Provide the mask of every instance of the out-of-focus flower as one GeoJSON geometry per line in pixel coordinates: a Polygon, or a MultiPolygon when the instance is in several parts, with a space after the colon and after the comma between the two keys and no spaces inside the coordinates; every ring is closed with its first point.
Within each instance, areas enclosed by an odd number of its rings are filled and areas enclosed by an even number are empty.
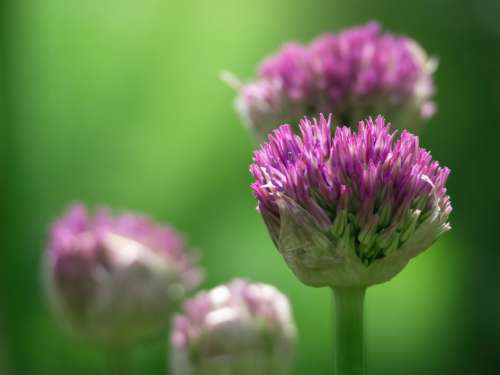
{"type": "Polygon", "coordinates": [[[146,217],[132,214],[125,214],[114,217],[105,209],[99,210],[94,216],[90,216],[84,206],[74,205],[53,226],[45,259],[45,279],[50,300],[56,311],[75,333],[93,341],[111,344],[123,344],[148,338],[162,333],[169,323],[169,316],[177,302],[185,296],[186,292],[198,285],[201,280],[201,272],[193,255],[188,254],[184,239],[170,227],[157,224],[146,217]]]}
{"type": "Polygon", "coordinates": [[[380,115],[376,120],[360,121],[357,133],[347,127],[337,127],[332,138],[330,121],[321,116],[319,121],[304,119],[300,124],[301,136],[295,135],[289,125],[283,125],[271,134],[268,142],[255,152],[251,172],[255,179],[252,188],[258,202],[258,209],[276,246],[290,267],[302,282],[312,286],[366,286],[387,281],[401,271],[410,259],[426,249],[443,233],[450,229],[448,217],[452,209],[445,185],[450,169],[440,167],[427,151],[419,147],[419,138],[404,130],[398,140],[380,115]]]}
{"type": "Polygon", "coordinates": [[[421,47],[410,38],[382,32],[378,24],[373,22],[366,25],[346,30],[338,34],[324,34],[307,46],[296,44],[286,44],[277,54],[266,59],[258,69],[258,77],[255,81],[243,84],[232,79],[233,85],[240,92],[236,101],[236,108],[244,120],[261,140],[280,123],[295,123],[305,115],[316,115],[320,113],[332,113],[344,124],[355,125],[355,121],[372,113],[384,113],[397,121],[398,126],[408,129],[417,129],[425,120],[433,115],[435,108],[432,98],[434,91],[432,77],[437,65],[435,59],[429,58],[421,47]]]}
{"type": "Polygon", "coordinates": [[[289,374],[293,366],[295,339],[295,327],[287,298],[275,288],[269,285],[257,283],[249,283],[243,280],[235,280],[228,284],[219,286],[207,292],[203,292],[185,303],[185,312],[175,318],[172,336],[172,367],[175,375],[207,374],[214,375],[230,374],[249,375],[259,374],[264,375],[282,375],[289,374]]]}

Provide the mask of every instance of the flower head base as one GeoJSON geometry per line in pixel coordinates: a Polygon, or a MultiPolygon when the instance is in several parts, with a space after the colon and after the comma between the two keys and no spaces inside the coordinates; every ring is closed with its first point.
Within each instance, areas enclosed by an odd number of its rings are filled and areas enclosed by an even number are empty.
{"type": "Polygon", "coordinates": [[[445,186],[450,169],[440,167],[427,151],[419,147],[419,138],[404,130],[398,140],[381,115],[375,120],[360,121],[357,134],[347,127],[337,127],[333,139],[331,133],[331,121],[321,116],[319,121],[304,119],[300,124],[301,136],[294,135],[289,125],[283,125],[269,136],[269,142],[255,152],[251,172],[256,180],[251,187],[258,201],[258,208],[277,247],[295,274],[306,284],[314,286],[366,286],[387,281],[401,271],[410,259],[426,249],[443,233],[449,230],[448,217],[452,210],[445,186]]]}
{"type": "Polygon", "coordinates": [[[194,258],[186,253],[186,246],[182,237],[169,227],[156,224],[146,217],[129,214],[113,217],[103,208],[92,218],[83,206],[77,205],[70,208],[66,215],[54,224],[46,257],[46,280],[50,299],[54,307],[74,332],[91,340],[106,343],[121,343],[140,340],[160,333],[169,323],[168,317],[176,303],[183,298],[186,292],[198,285],[201,275],[194,258]]]}
{"type": "Polygon", "coordinates": [[[239,96],[236,102],[237,110],[261,140],[278,124],[295,122],[305,115],[316,115],[320,113],[333,113],[345,124],[354,125],[357,119],[365,117],[372,113],[384,113],[397,120],[399,126],[409,129],[415,129],[434,113],[435,106],[431,99],[434,92],[432,78],[436,65],[435,60],[428,58],[422,48],[414,41],[406,37],[381,32],[379,25],[373,22],[366,25],[346,30],[338,34],[324,34],[307,46],[296,44],[287,44],[275,55],[268,58],[259,68],[259,76],[256,81],[239,85],[239,96]]]}
{"type": "Polygon", "coordinates": [[[174,374],[179,375],[204,374],[279,375],[290,374],[295,341],[295,328],[287,298],[272,286],[264,284],[252,284],[242,280],[235,280],[230,283],[199,294],[194,298],[186,302],[184,314],[176,317],[172,334],[172,354],[174,374]]]}

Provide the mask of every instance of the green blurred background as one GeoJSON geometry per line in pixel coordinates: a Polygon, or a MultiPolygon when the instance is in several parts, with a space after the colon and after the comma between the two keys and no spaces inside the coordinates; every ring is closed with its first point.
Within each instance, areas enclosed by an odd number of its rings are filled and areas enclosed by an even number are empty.
{"type": "MultiPolygon", "coordinates": [[[[432,150],[434,157],[453,170],[448,189],[453,200],[452,231],[387,284],[370,288],[367,301],[367,321],[370,374],[497,374],[500,367],[500,308],[499,273],[500,255],[495,235],[500,201],[497,191],[500,180],[498,149],[500,118],[500,1],[425,0],[421,1],[341,1],[257,0],[239,1],[81,0],[3,1],[0,6],[1,181],[0,310],[0,374],[103,374],[104,359],[99,351],[65,335],[48,311],[39,284],[39,264],[49,223],[74,199],[147,213],[177,226],[201,250],[208,275],[204,288],[241,276],[272,283],[290,295],[301,337],[296,374],[332,374],[331,307],[329,291],[304,287],[291,274],[270,241],[258,215],[249,188],[251,180],[248,171],[252,148],[251,139],[231,107],[234,93],[217,79],[221,69],[228,69],[244,77],[253,77],[255,64],[286,40],[308,41],[320,33],[378,19],[387,30],[411,35],[441,61],[436,77],[439,111],[423,132],[423,144],[432,150]]],[[[146,346],[136,354],[142,374],[165,374],[166,343],[166,339],[146,346]]]]}

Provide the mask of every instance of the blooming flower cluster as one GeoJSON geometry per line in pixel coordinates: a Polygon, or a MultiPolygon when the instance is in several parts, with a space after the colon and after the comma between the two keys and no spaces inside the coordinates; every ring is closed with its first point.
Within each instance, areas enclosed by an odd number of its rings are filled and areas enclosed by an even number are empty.
{"type": "MultiPolygon", "coordinates": [[[[450,229],[448,218],[452,210],[446,187],[449,170],[433,160],[431,154],[420,146],[418,137],[405,130],[399,135],[380,115],[374,120],[367,115],[383,113],[396,121],[400,128],[416,128],[434,112],[432,75],[436,65],[412,39],[382,32],[378,24],[371,23],[335,34],[325,34],[307,45],[289,43],[260,66],[257,80],[244,84],[236,82],[238,90],[237,108],[260,140],[269,139],[255,152],[250,170],[255,180],[251,187],[258,202],[258,209],[276,246],[293,272],[305,284],[318,287],[329,286],[334,290],[337,308],[337,373],[365,373],[362,312],[365,287],[389,280],[400,272],[411,259],[426,249],[442,234],[450,229]],[[333,128],[330,115],[309,119],[303,116],[332,112],[344,127],[333,128]],[[283,125],[275,129],[278,124],[288,122],[294,124],[301,118],[300,126],[283,125]],[[359,122],[356,132],[353,125],[360,118],[368,118],[359,122]]],[[[202,272],[182,236],[171,228],[136,214],[113,215],[105,208],[91,216],[83,205],[75,205],[53,225],[45,258],[45,281],[52,306],[74,332],[92,341],[107,344],[113,356],[143,340],[164,332],[177,304],[201,282],[202,272]]],[[[296,330],[288,299],[273,286],[237,279],[184,301],[184,312],[174,318],[171,339],[172,369],[176,375],[256,375],[288,375],[292,371],[296,340],[296,330]]],[[[128,369],[117,359],[110,366],[128,369]]]]}
{"type": "Polygon", "coordinates": [[[380,115],[374,122],[371,118],[360,122],[357,133],[348,127],[337,127],[332,138],[330,120],[321,116],[319,121],[304,119],[300,124],[301,136],[295,135],[289,125],[283,125],[271,134],[268,142],[255,152],[251,172],[256,180],[251,187],[258,201],[258,208],[276,245],[293,271],[306,284],[317,286],[366,286],[386,281],[399,272],[411,258],[427,248],[436,238],[449,229],[448,218],[452,208],[444,186],[450,171],[433,161],[429,152],[421,148],[417,137],[404,130],[398,139],[380,115]]]}
{"type": "Polygon", "coordinates": [[[255,81],[238,85],[239,95],[236,102],[237,110],[254,131],[259,139],[263,140],[267,134],[279,124],[298,121],[303,115],[316,115],[320,113],[333,113],[343,124],[354,125],[356,120],[374,113],[384,113],[406,129],[417,128],[423,121],[434,113],[435,107],[431,97],[434,93],[432,75],[436,67],[435,60],[428,58],[423,49],[414,41],[406,37],[381,32],[379,25],[373,22],[366,25],[346,30],[338,34],[326,34],[319,37],[308,45],[293,43],[286,44],[277,54],[266,59],[259,68],[258,77],[255,81]]]}
{"type": "Polygon", "coordinates": [[[249,282],[237,279],[226,285],[219,286],[207,292],[201,292],[194,298],[186,302],[184,314],[176,317],[172,334],[173,358],[173,367],[175,375],[202,374],[255,374],[272,375],[289,374],[292,366],[295,340],[295,328],[287,298],[276,289],[269,285],[249,282]]]}
{"type": "Polygon", "coordinates": [[[91,340],[109,343],[136,341],[162,332],[169,322],[169,317],[175,304],[184,297],[185,293],[199,284],[202,275],[193,255],[189,255],[183,238],[170,227],[156,224],[146,217],[130,214],[114,217],[104,208],[91,217],[83,206],[77,205],[70,208],[65,216],[54,224],[46,257],[46,280],[53,305],[75,332],[91,340]]]}

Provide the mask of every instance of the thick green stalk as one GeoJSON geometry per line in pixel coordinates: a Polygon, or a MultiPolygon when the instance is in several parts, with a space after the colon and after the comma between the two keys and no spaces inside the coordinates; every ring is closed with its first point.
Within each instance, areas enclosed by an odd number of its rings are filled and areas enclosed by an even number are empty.
{"type": "Polygon", "coordinates": [[[335,312],[336,319],[335,330],[335,375],[366,375],[366,354],[364,332],[364,302],[366,287],[359,287],[357,288],[334,288],[335,312]]]}

